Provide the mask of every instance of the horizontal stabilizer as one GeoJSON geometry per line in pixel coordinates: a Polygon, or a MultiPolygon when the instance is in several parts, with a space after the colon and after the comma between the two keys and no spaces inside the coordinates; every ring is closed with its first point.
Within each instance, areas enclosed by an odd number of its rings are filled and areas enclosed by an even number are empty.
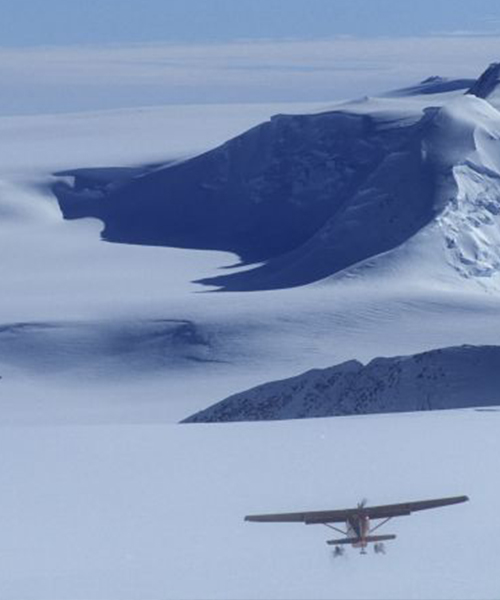
{"type": "Polygon", "coordinates": [[[326,543],[330,545],[334,545],[353,544],[360,542],[359,538],[341,538],[343,539],[332,540],[328,540],[326,543]]]}
{"type": "Polygon", "coordinates": [[[345,538],[334,540],[328,540],[326,544],[332,545],[353,544],[357,544],[363,542],[370,543],[374,543],[392,540],[396,539],[396,535],[389,534],[385,535],[381,535],[369,536],[362,540],[359,538],[345,538]]]}

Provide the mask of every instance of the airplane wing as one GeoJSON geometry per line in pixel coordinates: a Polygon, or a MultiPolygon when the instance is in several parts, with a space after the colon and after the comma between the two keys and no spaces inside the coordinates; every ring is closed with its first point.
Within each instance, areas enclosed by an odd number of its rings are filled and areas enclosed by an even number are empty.
{"type": "Polygon", "coordinates": [[[470,499],[466,496],[459,496],[455,497],[450,497],[431,500],[419,501],[389,505],[384,505],[364,508],[364,512],[368,517],[373,519],[409,515],[414,512],[422,510],[432,509],[451,505],[465,502],[470,499]]]}
{"type": "Polygon", "coordinates": [[[344,510],[318,511],[309,512],[289,513],[268,514],[260,515],[249,515],[245,517],[245,521],[260,522],[301,522],[306,524],[319,523],[324,523],[345,522],[348,517],[357,513],[357,509],[348,509],[344,510]]]}
{"type": "Polygon", "coordinates": [[[430,500],[369,507],[364,507],[340,510],[321,511],[251,515],[245,516],[245,521],[258,522],[299,522],[307,524],[314,524],[342,522],[348,521],[349,517],[363,515],[373,519],[409,515],[413,512],[421,510],[436,508],[464,502],[469,500],[467,496],[459,496],[457,497],[445,498],[430,500]]]}

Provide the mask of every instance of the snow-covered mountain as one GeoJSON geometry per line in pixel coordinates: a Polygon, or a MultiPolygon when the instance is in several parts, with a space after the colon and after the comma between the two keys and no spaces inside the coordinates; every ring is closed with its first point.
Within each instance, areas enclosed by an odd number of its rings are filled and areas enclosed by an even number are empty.
{"type": "Polygon", "coordinates": [[[468,93],[487,100],[496,108],[500,108],[500,63],[492,63],[475,83],[469,89],[468,93]]]}
{"type": "Polygon", "coordinates": [[[374,100],[369,98],[312,114],[278,115],[215,149],[187,160],[138,173],[132,170],[129,179],[91,181],[77,171],[64,173],[75,175],[74,188],[63,181],[54,187],[66,219],[93,215],[105,223],[103,237],[108,241],[222,250],[236,252],[244,263],[264,262],[251,270],[201,280],[231,290],[256,290],[294,287],[319,280],[364,260],[399,247],[422,231],[431,228],[440,259],[448,263],[461,275],[490,276],[498,272],[500,265],[500,114],[497,109],[500,86],[498,82],[500,64],[494,64],[468,90],[469,80],[448,81],[432,78],[418,86],[374,100]]]}
{"type": "MultiPolygon", "coordinates": [[[[475,82],[434,78],[408,89],[330,107],[194,107],[0,119],[0,240],[3,293],[0,308],[0,357],[4,418],[15,422],[62,421],[178,421],[238,391],[313,369],[356,359],[366,363],[375,357],[411,354],[445,346],[498,344],[498,250],[494,119],[498,113],[488,101],[466,93],[475,82]],[[242,177],[252,165],[259,165],[267,183],[280,180],[288,186],[288,166],[317,160],[320,147],[333,149],[338,155],[331,168],[311,169],[302,183],[280,201],[298,227],[317,219],[315,209],[331,200],[315,202],[323,184],[338,189],[344,179],[355,186],[364,159],[371,170],[376,152],[381,164],[359,184],[366,187],[366,205],[359,206],[360,215],[374,207],[377,186],[400,194],[397,207],[375,210],[371,218],[357,222],[343,205],[319,231],[292,251],[267,260],[260,269],[234,268],[235,255],[142,245],[102,243],[99,238],[100,222],[93,219],[63,220],[50,186],[56,171],[60,204],[76,216],[111,205],[110,213],[119,215],[127,191],[189,171],[194,178],[196,165],[212,163],[229,148],[234,161],[228,166],[243,194],[226,200],[235,210],[232,221],[220,220],[220,228],[251,222],[237,216],[251,181],[242,177]],[[429,223],[392,251],[373,256],[312,285],[248,294],[196,294],[203,289],[190,281],[221,277],[235,285],[284,264],[275,274],[305,281],[329,270],[336,260],[353,260],[382,239],[396,243],[430,218],[429,223]],[[395,170],[381,165],[398,160],[423,178],[413,190],[410,175],[396,183],[395,170]],[[274,113],[286,113],[204,154],[199,153],[274,113]],[[414,190],[428,188],[445,208],[435,214],[434,201],[414,190]],[[393,209],[398,227],[378,228],[393,209]],[[460,155],[475,144],[479,150],[460,163],[460,155]],[[251,139],[255,141],[254,162],[245,159],[251,139]],[[401,142],[408,151],[384,155],[401,142]],[[281,168],[271,178],[270,159],[281,168]],[[339,239],[325,234],[331,225],[339,239]],[[280,143],[275,133],[290,135],[280,143]],[[427,171],[426,161],[440,167],[427,171]],[[307,110],[309,114],[294,116],[289,113],[307,110]]],[[[131,204],[131,229],[143,234],[142,221],[161,198],[161,186],[131,204]]],[[[265,224],[248,237],[248,260],[271,255],[271,248],[259,237],[265,224]]],[[[275,244],[273,233],[283,231],[282,242],[290,239],[288,227],[278,219],[265,236],[275,244]]],[[[263,203],[247,203],[250,208],[267,213],[263,203]]],[[[346,203],[363,199],[357,191],[346,203]]]]}
{"type": "MultiPolygon", "coordinates": [[[[76,189],[65,187],[66,201],[96,204],[158,174],[160,164],[207,150],[276,113],[313,111],[317,106],[245,106],[162,107],[82,114],[0,118],[0,451],[4,460],[0,475],[2,517],[0,595],[5,600],[192,598],[444,598],[497,598],[500,585],[496,556],[499,484],[495,477],[500,449],[500,411],[465,409],[286,421],[183,426],[176,422],[242,389],[354,358],[364,364],[379,356],[412,355],[435,348],[467,344],[499,346],[499,296],[485,267],[495,254],[474,258],[474,243],[493,253],[495,218],[488,222],[490,192],[484,189],[486,170],[463,176],[458,200],[396,250],[371,258],[313,285],[253,293],[208,294],[190,281],[211,275],[237,273],[234,254],[101,242],[101,223],[92,219],[64,220],[50,189],[51,173],[63,171],[60,181],[77,182],[76,189]],[[243,521],[250,512],[309,510],[353,506],[366,495],[373,504],[465,494],[472,500],[459,509],[396,520],[390,530],[398,536],[385,557],[352,553],[334,561],[326,545],[327,530],[302,526],[259,528],[243,521]],[[471,228],[468,241],[460,239],[464,224],[471,228]],[[120,170],[95,169],[115,164],[120,170]]],[[[432,79],[410,89],[334,107],[320,113],[348,112],[387,127],[420,129],[425,108],[447,105],[451,120],[454,99],[468,107],[489,104],[463,95],[472,83],[432,79]]],[[[490,154],[496,143],[490,130],[477,138],[490,154]]]]}
{"type": "Polygon", "coordinates": [[[414,411],[500,405],[500,346],[464,346],[440,349],[410,356],[374,359],[365,366],[355,359],[329,368],[312,370],[293,378],[267,383],[232,396],[186,419],[185,423],[272,420],[351,415],[373,413],[414,411]]]}

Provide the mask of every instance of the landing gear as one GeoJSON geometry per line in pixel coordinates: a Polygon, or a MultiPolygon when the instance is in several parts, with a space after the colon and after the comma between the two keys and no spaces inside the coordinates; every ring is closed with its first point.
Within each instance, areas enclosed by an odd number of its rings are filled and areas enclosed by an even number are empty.
{"type": "Polygon", "coordinates": [[[343,556],[345,552],[345,548],[344,548],[340,546],[335,546],[333,553],[333,555],[335,558],[343,556]]]}
{"type": "Polygon", "coordinates": [[[385,546],[384,543],[380,542],[375,544],[374,545],[374,552],[377,554],[386,554],[385,546]]]}

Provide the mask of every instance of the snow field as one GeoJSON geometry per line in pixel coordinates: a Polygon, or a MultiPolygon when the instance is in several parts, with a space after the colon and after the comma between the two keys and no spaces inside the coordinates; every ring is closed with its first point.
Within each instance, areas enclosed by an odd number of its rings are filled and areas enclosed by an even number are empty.
{"type": "Polygon", "coordinates": [[[0,593],[4,599],[103,599],[288,598],[496,598],[500,584],[496,563],[498,482],[496,477],[499,447],[500,412],[460,411],[329,419],[265,424],[216,425],[15,427],[1,429],[0,445],[4,465],[1,471],[2,517],[0,593]],[[351,507],[366,496],[371,504],[405,501],[468,493],[470,503],[392,520],[384,529],[399,537],[387,545],[387,556],[361,556],[351,548],[343,559],[333,559],[325,541],[337,535],[322,526],[244,523],[244,514],[271,511],[308,510],[351,507]]]}

